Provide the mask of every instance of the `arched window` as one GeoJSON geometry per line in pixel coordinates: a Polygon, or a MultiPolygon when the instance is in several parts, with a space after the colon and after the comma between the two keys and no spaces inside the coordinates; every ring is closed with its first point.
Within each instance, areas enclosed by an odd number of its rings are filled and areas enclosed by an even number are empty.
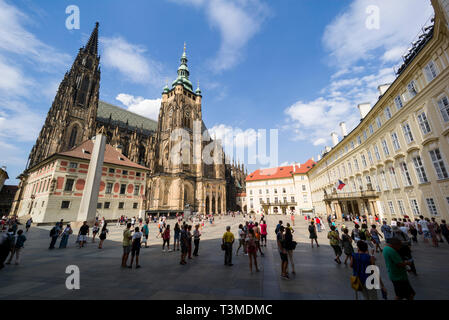
{"type": "Polygon", "coordinates": [[[78,127],[76,126],[75,125],[72,129],[70,136],[69,143],[69,148],[73,148],[75,146],[77,137],[78,127]]]}

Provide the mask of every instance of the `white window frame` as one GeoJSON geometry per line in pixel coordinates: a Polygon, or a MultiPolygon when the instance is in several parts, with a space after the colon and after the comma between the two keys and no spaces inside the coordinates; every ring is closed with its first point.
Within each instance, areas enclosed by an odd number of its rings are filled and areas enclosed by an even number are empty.
{"type": "Polygon", "coordinates": [[[418,179],[418,180],[420,184],[427,183],[429,182],[421,157],[418,155],[417,156],[412,158],[412,159],[415,169],[418,179]]]}
{"type": "Polygon", "coordinates": [[[395,167],[391,166],[390,168],[389,166],[389,173],[391,178],[392,184],[393,189],[398,189],[399,187],[399,183],[398,181],[395,167]]]}
{"type": "Polygon", "coordinates": [[[399,143],[399,138],[396,132],[393,132],[391,135],[393,146],[395,151],[397,151],[401,149],[400,142],[399,143]]]}
{"type": "Polygon", "coordinates": [[[416,82],[415,80],[412,80],[407,86],[408,93],[410,98],[411,99],[417,95],[418,93],[416,82]]]}
{"type": "Polygon", "coordinates": [[[386,119],[388,120],[392,118],[392,113],[390,107],[388,107],[390,106],[386,107],[384,112],[385,114],[386,119]]]}
{"type": "Polygon", "coordinates": [[[394,205],[393,201],[388,201],[389,210],[391,215],[395,215],[396,214],[395,211],[394,205]]]}
{"type": "Polygon", "coordinates": [[[447,179],[449,178],[449,173],[448,173],[446,168],[446,164],[443,158],[439,149],[440,148],[436,148],[434,149],[429,151],[429,154],[435,170],[437,177],[438,180],[442,180],[447,179]]]}
{"type": "Polygon", "coordinates": [[[449,98],[446,96],[444,96],[440,99],[439,99],[437,103],[439,108],[440,113],[443,119],[444,123],[448,123],[449,121],[449,98]]]}
{"type": "Polygon", "coordinates": [[[376,118],[376,123],[379,130],[382,126],[382,122],[379,116],[376,118]]]}
{"type": "Polygon", "coordinates": [[[423,110],[422,110],[418,113],[417,118],[417,120],[420,127],[421,131],[423,135],[426,135],[432,132],[432,128],[431,127],[425,111],[423,110]]]}
{"type": "Polygon", "coordinates": [[[426,77],[427,82],[429,83],[435,79],[438,76],[439,72],[438,68],[434,61],[432,59],[424,68],[424,73],[426,77]]]}
{"type": "Polygon", "coordinates": [[[378,144],[374,145],[374,151],[377,161],[380,161],[381,160],[381,156],[379,152],[379,150],[377,145],[378,144]]]}
{"type": "Polygon", "coordinates": [[[413,184],[410,173],[408,169],[407,163],[404,161],[399,164],[402,173],[404,185],[407,187],[412,186],[413,184]]]}
{"type": "Polygon", "coordinates": [[[406,142],[409,144],[413,142],[414,142],[414,137],[410,126],[408,122],[404,122],[402,125],[402,127],[406,142]]]}
{"type": "Polygon", "coordinates": [[[385,156],[388,157],[390,156],[390,154],[388,146],[386,139],[382,139],[381,143],[382,145],[383,151],[385,156]]]}
{"type": "Polygon", "coordinates": [[[400,214],[403,216],[407,215],[406,214],[406,212],[403,200],[402,199],[398,199],[400,200],[397,200],[398,205],[400,214]]]}
{"type": "Polygon", "coordinates": [[[403,103],[401,95],[398,95],[394,100],[394,102],[398,111],[402,109],[403,107],[403,103]]]}
{"type": "Polygon", "coordinates": [[[435,202],[433,198],[426,198],[426,202],[429,213],[432,216],[438,216],[438,209],[435,202]]]}
{"type": "Polygon", "coordinates": [[[416,199],[411,199],[410,201],[410,205],[413,213],[415,217],[416,216],[422,215],[421,214],[420,210],[419,205],[416,199]]]}

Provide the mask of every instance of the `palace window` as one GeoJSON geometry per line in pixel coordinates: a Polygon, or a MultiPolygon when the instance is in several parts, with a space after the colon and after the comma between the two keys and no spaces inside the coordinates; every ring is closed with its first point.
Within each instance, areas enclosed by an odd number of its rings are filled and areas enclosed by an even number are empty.
{"type": "Polygon", "coordinates": [[[414,138],[409,124],[408,123],[404,123],[402,127],[403,129],[404,135],[407,142],[408,143],[410,143],[414,141],[414,138]]]}
{"type": "Polygon", "coordinates": [[[392,115],[390,107],[386,107],[385,112],[384,111],[386,119],[388,120],[392,118],[392,115]]]}
{"type": "Polygon", "coordinates": [[[425,135],[431,132],[431,128],[429,123],[425,112],[423,111],[421,111],[418,115],[417,117],[420,128],[423,134],[424,135],[425,135]]]}
{"type": "Polygon", "coordinates": [[[361,157],[363,167],[366,168],[367,166],[366,158],[365,155],[362,154],[361,157]]]}
{"type": "Polygon", "coordinates": [[[439,148],[432,150],[429,153],[435,169],[438,179],[440,180],[449,178],[448,172],[447,172],[446,168],[445,163],[441,155],[439,148]]]}
{"type": "Polygon", "coordinates": [[[389,187],[387,181],[386,175],[384,170],[382,170],[381,173],[381,178],[383,186],[385,191],[388,191],[389,189],[389,187]]]}
{"type": "Polygon", "coordinates": [[[109,168],[109,173],[115,173],[115,169],[111,168],[109,168]]]}
{"type": "Polygon", "coordinates": [[[126,184],[121,184],[120,189],[120,194],[123,195],[126,193],[126,184]]]}
{"type": "Polygon", "coordinates": [[[110,209],[110,202],[105,202],[104,205],[104,209],[110,209]]]}
{"type": "Polygon", "coordinates": [[[378,147],[376,146],[378,145],[374,145],[374,150],[377,161],[380,161],[381,159],[381,158],[378,147]]]}
{"type": "Polygon", "coordinates": [[[435,203],[433,198],[427,198],[426,201],[430,215],[438,215],[438,211],[435,203]]]}
{"type": "Polygon", "coordinates": [[[396,132],[392,133],[391,137],[392,137],[393,146],[395,150],[396,151],[397,151],[401,148],[400,145],[398,137],[396,133],[394,133],[396,132]]]}
{"type": "Polygon", "coordinates": [[[106,190],[106,194],[110,194],[112,193],[113,183],[107,183],[106,190]]]}
{"type": "Polygon", "coordinates": [[[362,143],[361,137],[359,136],[357,136],[357,141],[358,145],[361,145],[362,143]]]}
{"type": "Polygon", "coordinates": [[[390,212],[390,214],[394,215],[395,213],[394,205],[392,201],[388,201],[389,208],[390,212]]]}
{"type": "Polygon", "coordinates": [[[416,83],[413,79],[407,86],[408,94],[409,92],[409,97],[412,98],[416,96],[418,92],[417,89],[416,83]]]}
{"type": "Polygon", "coordinates": [[[400,110],[403,106],[403,104],[402,99],[400,95],[398,95],[394,100],[397,110],[400,110]]]}
{"type": "Polygon", "coordinates": [[[427,175],[423,164],[420,156],[417,156],[413,158],[413,161],[418,178],[418,179],[421,184],[423,183],[427,183],[428,181],[427,175]]]}
{"type": "Polygon", "coordinates": [[[419,216],[420,215],[420,211],[418,203],[416,199],[411,199],[410,202],[413,214],[416,216],[419,216]]]}
{"type": "Polygon", "coordinates": [[[73,190],[74,180],[75,179],[67,179],[64,191],[69,192],[71,192],[73,190]]]}
{"type": "Polygon", "coordinates": [[[356,171],[359,171],[359,167],[358,162],[356,158],[354,158],[354,167],[356,171]]]}
{"type": "Polygon", "coordinates": [[[302,185],[302,191],[306,191],[306,185],[302,185]]]}
{"type": "Polygon", "coordinates": [[[444,122],[449,122],[449,101],[447,96],[444,97],[438,101],[438,105],[443,118],[444,122]]]}
{"type": "Polygon", "coordinates": [[[97,209],[102,209],[102,203],[97,203],[97,209]]]}
{"type": "Polygon", "coordinates": [[[140,188],[140,185],[135,185],[134,188],[134,196],[138,196],[140,188]]]}
{"type": "Polygon", "coordinates": [[[127,170],[123,170],[122,174],[124,175],[128,175],[128,171],[127,170]]]}
{"type": "Polygon", "coordinates": [[[402,216],[406,215],[406,213],[404,205],[403,200],[398,200],[398,205],[400,212],[400,213],[402,216]]]}
{"type": "Polygon", "coordinates": [[[424,69],[424,72],[426,76],[427,81],[430,82],[437,77],[438,73],[438,70],[434,62],[434,61],[431,60],[426,66],[424,69]]]}
{"type": "Polygon", "coordinates": [[[377,127],[380,129],[382,127],[382,123],[380,117],[377,117],[376,120],[377,127]]]}
{"type": "Polygon", "coordinates": [[[77,163],[70,162],[69,164],[69,168],[74,169],[75,169],[79,166],[78,165],[77,163]]]}
{"type": "Polygon", "coordinates": [[[72,129],[69,141],[69,147],[70,149],[74,147],[76,144],[78,129],[77,125],[76,127],[75,125],[72,129]]]}
{"type": "Polygon", "coordinates": [[[137,209],[138,207],[138,203],[133,203],[133,209],[137,209]]]}
{"type": "Polygon", "coordinates": [[[70,201],[62,201],[61,208],[62,209],[69,209],[70,205],[70,201]]]}
{"type": "Polygon", "coordinates": [[[140,171],[139,173],[138,171],[136,174],[136,177],[140,177],[141,175],[140,171]]]}
{"type": "Polygon", "coordinates": [[[396,172],[394,167],[390,167],[389,170],[389,172],[390,174],[393,187],[393,189],[398,189],[399,187],[398,181],[397,178],[396,172]]]}
{"type": "Polygon", "coordinates": [[[369,126],[369,130],[370,134],[373,134],[374,132],[373,126],[371,123],[369,126]]]}
{"type": "Polygon", "coordinates": [[[411,176],[410,175],[407,164],[405,162],[401,162],[400,165],[401,171],[402,173],[405,186],[411,186],[412,184],[411,176]]]}
{"type": "Polygon", "coordinates": [[[118,208],[120,209],[124,209],[124,202],[120,202],[118,208]]]}
{"type": "Polygon", "coordinates": [[[386,157],[388,157],[390,155],[389,150],[387,143],[385,139],[383,139],[381,143],[382,143],[383,150],[386,157]]]}

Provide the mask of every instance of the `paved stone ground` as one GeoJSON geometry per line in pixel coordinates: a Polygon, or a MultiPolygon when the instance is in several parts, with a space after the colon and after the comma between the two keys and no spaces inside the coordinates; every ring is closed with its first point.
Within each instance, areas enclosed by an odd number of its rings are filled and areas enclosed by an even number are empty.
{"type": "MultiPolygon", "coordinates": [[[[281,280],[280,275],[280,260],[276,247],[274,228],[281,216],[270,216],[268,220],[269,245],[265,248],[266,256],[258,258],[262,272],[250,274],[247,256],[241,255],[233,258],[234,267],[223,266],[223,253],[220,248],[221,238],[226,225],[232,225],[232,231],[236,234],[238,224],[243,222],[242,217],[217,219],[214,226],[206,225],[200,246],[200,256],[191,261],[185,266],[179,265],[179,252],[163,253],[161,249],[162,239],[156,239],[156,224],[151,225],[150,248],[141,250],[141,269],[122,269],[120,265],[122,249],[121,240],[123,227],[110,226],[110,233],[103,250],[97,249],[97,244],[89,244],[86,248],[78,249],[75,245],[75,236],[71,235],[68,249],[48,251],[49,228],[32,228],[27,235],[28,239],[23,254],[21,266],[10,265],[0,271],[0,299],[185,299],[189,300],[212,299],[257,299],[354,299],[354,294],[349,284],[350,268],[343,265],[335,265],[332,248],[328,244],[325,231],[319,234],[320,248],[311,248],[308,238],[307,225],[304,220],[297,221],[294,237],[298,244],[294,257],[296,268],[296,275],[290,280],[281,280]],[[66,277],[65,270],[68,265],[78,265],[81,273],[81,289],[76,291],[68,291],[65,286],[66,277]]],[[[448,262],[449,246],[446,242],[439,248],[433,248],[428,245],[421,243],[413,248],[419,277],[410,276],[412,285],[417,293],[416,299],[449,299],[449,269],[448,262]]],[[[381,269],[381,274],[389,292],[389,299],[394,297],[393,287],[387,277],[383,257],[378,253],[378,263],[381,269]]],[[[175,222],[169,221],[173,228],[175,222]]],[[[289,222],[284,217],[284,223],[289,222]]]]}

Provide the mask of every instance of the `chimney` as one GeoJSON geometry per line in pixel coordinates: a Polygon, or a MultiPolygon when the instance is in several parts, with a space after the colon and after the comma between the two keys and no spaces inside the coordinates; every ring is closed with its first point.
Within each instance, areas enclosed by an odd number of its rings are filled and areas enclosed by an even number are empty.
{"type": "Polygon", "coordinates": [[[344,138],[348,135],[347,130],[346,124],[345,122],[341,122],[340,125],[342,137],[344,138]]]}
{"type": "Polygon", "coordinates": [[[293,172],[296,173],[296,162],[294,162],[293,165],[293,172]]]}
{"type": "Polygon", "coordinates": [[[319,162],[321,159],[321,155],[317,155],[319,156],[317,158],[319,162]]]}
{"type": "Polygon", "coordinates": [[[358,108],[360,112],[361,118],[361,120],[363,120],[369,112],[371,108],[371,104],[369,103],[363,103],[358,105],[358,108]]]}
{"type": "Polygon", "coordinates": [[[124,152],[122,152],[123,150],[123,146],[121,145],[116,145],[115,149],[121,154],[124,152]]]}
{"type": "Polygon", "coordinates": [[[315,158],[313,157],[310,159],[314,162],[315,162],[315,158]]]}
{"type": "Polygon", "coordinates": [[[337,133],[334,132],[331,134],[333,146],[334,147],[339,143],[339,139],[337,133]]]}
{"type": "Polygon", "coordinates": [[[386,92],[390,86],[392,84],[385,84],[378,86],[378,89],[380,96],[383,96],[386,92]]]}
{"type": "Polygon", "coordinates": [[[331,148],[327,146],[325,148],[325,153],[327,153],[331,151],[331,148]]]}

